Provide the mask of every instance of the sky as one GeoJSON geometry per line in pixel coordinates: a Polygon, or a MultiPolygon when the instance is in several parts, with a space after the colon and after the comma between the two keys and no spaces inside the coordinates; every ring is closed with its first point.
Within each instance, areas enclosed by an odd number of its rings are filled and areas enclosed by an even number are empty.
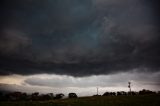
{"type": "Polygon", "coordinates": [[[158,0],[151,1],[149,0],[13,0],[1,0],[0,7],[0,85],[0,90],[19,91],[24,91],[31,92],[38,91],[42,93],[49,92],[62,92],[67,93],[72,92],[76,92],[80,95],[92,95],[96,93],[96,87],[99,87],[100,93],[104,93],[106,91],[116,91],[121,90],[128,91],[128,81],[131,81],[133,90],[137,91],[143,89],[143,88],[157,91],[160,90],[160,41],[159,29],[160,25],[159,3],[158,0]]]}

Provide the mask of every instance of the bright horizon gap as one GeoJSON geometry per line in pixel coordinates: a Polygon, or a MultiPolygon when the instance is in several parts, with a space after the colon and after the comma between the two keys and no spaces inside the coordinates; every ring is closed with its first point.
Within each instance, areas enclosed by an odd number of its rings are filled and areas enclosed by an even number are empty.
{"type": "Polygon", "coordinates": [[[129,91],[128,85],[128,81],[132,81],[131,82],[132,91],[139,91],[143,89],[146,89],[154,91],[159,91],[160,89],[157,87],[160,85],[156,85],[160,82],[154,80],[155,78],[159,78],[160,72],[152,73],[152,76],[154,76],[154,79],[151,77],[151,73],[144,73],[130,72],[132,73],[127,72],[125,73],[121,73],[109,75],[95,75],[87,77],[75,77],[64,75],[57,75],[53,74],[51,75],[47,74],[43,74],[26,76],[17,75],[3,76],[0,77],[0,82],[2,86],[3,89],[13,91],[19,91],[23,92],[23,91],[31,93],[31,92],[50,93],[50,92],[54,93],[62,93],[66,94],[70,92],[74,92],[80,95],[92,95],[97,93],[96,87],[100,88],[99,89],[99,94],[102,94],[107,91],[114,91],[112,92],[119,91],[129,91]],[[2,84],[6,84],[5,86],[2,84]]]}

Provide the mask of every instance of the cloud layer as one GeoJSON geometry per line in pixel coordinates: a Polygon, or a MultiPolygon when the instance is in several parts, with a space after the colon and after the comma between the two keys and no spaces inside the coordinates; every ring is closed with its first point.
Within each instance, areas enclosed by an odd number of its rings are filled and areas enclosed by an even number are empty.
{"type": "Polygon", "coordinates": [[[57,88],[74,87],[81,88],[98,87],[110,87],[114,88],[125,87],[127,88],[127,81],[131,81],[133,85],[135,90],[139,87],[138,86],[142,87],[147,86],[158,88],[160,85],[159,80],[160,82],[160,77],[159,79],[160,74],[159,72],[155,73],[141,73],[133,72],[131,73],[122,73],[111,75],[101,75],[97,76],[83,77],[79,77],[77,78],[69,76],[50,75],[37,75],[30,77],[32,78],[26,78],[28,79],[24,80],[25,83],[34,86],[44,86],[57,88]]]}
{"type": "Polygon", "coordinates": [[[10,0],[4,0],[0,9],[2,17],[0,19],[1,24],[0,37],[0,74],[25,74],[54,73],[59,74],[77,76],[83,76],[116,73],[122,71],[131,70],[137,68],[147,70],[145,71],[157,72],[160,67],[160,51],[159,44],[160,46],[159,25],[159,21],[157,17],[159,17],[156,2],[152,2],[147,0],[89,0],[67,0],[63,1],[57,0],[15,0],[14,2],[10,0]]]}
{"type": "Polygon", "coordinates": [[[84,77],[75,77],[63,75],[45,74],[33,75],[27,76],[13,75],[0,77],[0,90],[13,91],[19,91],[31,93],[33,92],[48,93],[52,92],[55,93],[59,93],[61,92],[67,94],[70,92],[73,92],[78,93],[79,96],[87,96],[91,95],[96,94],[96,87],[99,87],[99,91],[101,95],[102,94],[107,91],[128,91],[128,81],[131,81],[131,86],[133,91],[137,91],[141,90],[145,88],[150,90],[159,91],[160,89],[160,85],[159,81],[160,81],[159,75],[160,77],[160,72],[152,73],[141,73],[137,72],[137,69],[133,70],[131,71],[133,72],[126,72],[110,75],[104,75],[84,77]]]}

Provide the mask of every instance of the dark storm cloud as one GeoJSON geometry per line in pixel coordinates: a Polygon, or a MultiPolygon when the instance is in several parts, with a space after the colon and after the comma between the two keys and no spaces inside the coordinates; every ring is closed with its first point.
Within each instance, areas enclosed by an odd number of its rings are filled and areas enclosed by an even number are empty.
{"type": "Polygon", "coordinates": [[[13,74],[11,73],[22,74],[51,73],[72,75],[77,76],[82,76],[96,74],[107,74],[130,70],[136,68],[144,68],[148,71],[157,71],[160,67],[160,52],[159,45],[160,42],[158,18],[159,17],[157,3],[152,1],[144,0],[69,0],[13,0],[15,1],[7,0],[1,2],[1,10],[0,41],[0,74],[13,74]]]}

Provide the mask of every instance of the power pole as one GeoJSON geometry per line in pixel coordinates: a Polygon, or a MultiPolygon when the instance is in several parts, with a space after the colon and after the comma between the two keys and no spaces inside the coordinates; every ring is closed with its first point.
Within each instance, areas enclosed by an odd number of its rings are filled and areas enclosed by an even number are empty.
{"type": "Polygon", "coordinates": [[[98,90],[98,86],[97,88],[97,97],[99,92],[98,90]]]}
{"type": "Polygon", "coordinates": [[[131,82],[128,82],[128,86],[130,94],[131,95],[132,95],[131,90],[131,82]]]}

